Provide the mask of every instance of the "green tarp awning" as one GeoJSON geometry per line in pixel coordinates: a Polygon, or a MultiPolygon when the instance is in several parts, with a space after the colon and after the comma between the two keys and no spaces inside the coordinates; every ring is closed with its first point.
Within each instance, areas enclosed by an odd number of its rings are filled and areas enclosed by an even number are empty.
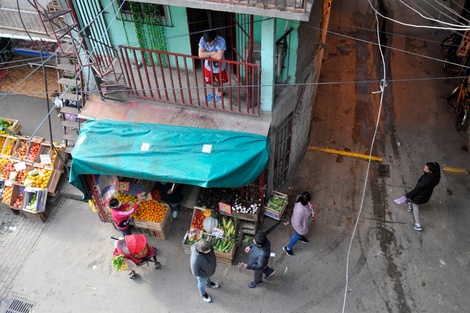
{"type": "Polygon", "coordinates": [[[87,194],[80,175],[90,174],[109,175],[136,178],[154,181],[171,182],[193,185],[207,188],[214,187],[238,187],[246,185],[254,181],[265,168],[269,154],[269,146],[267,137],[255,134],[230,131],[154,124],[94,120],[85,122],[82,126],[78,139],[72,153],[72,162],[69,182],[87,194]]]}

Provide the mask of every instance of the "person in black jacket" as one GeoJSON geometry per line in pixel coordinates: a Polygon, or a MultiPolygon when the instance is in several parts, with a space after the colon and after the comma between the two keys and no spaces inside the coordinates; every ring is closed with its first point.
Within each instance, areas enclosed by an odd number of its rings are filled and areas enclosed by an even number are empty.
{"type": "Polygon", "coordinates": [[[237,267],[244,269],[252,269],[254,272],[254,280],[250,283],[248,285],[249,288],[254,288],[262,282],[262,276],[264,272],[264,279],[266,280],[274,274],[275,270],[269,267],[268,263],[271,251],[270,248],[270,243],[265,234],[259,231],[255,236],[252,242],[245,249],[245,253],[249,253],[249,258],[248,263],[240,263],[237,267]]]}
{"type": "Polygon", "coordinates": [[[428,162],[424,167],[423,171],[424,173],[419,179],[415,188],[406,194],[407,202],[408,212],[413,212],[414,222],[413,229],[417,231],[422,231],[422,227],[420,223],[419,214],[419,209],[418,205],[424,204],[428,202],[432,194],[435,187],[439,184],[440,180],[440,165],[436,162],[428,162]]]}

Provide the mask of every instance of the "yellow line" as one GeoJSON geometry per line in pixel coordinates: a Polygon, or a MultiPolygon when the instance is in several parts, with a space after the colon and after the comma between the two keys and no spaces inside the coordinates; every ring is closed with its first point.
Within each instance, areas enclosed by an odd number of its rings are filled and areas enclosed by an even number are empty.
{"type": "Polygon", "coordinates": [[[371,156],[363,154],[356,153],[333,149],[316,147],[314,146],[308,146],[309,151],[310,150],[317,151],[328,153],[335,154],[352,157],[365,159],[369,160],[370,159],[372,161],[383,162],[383,158],[381,157],[371,156]]]}
{"type": "Polygon", "coordinates": [[[447,167],[443,167],[443,171],[446,172],[460,174],[468,175],[469,174],[468,170],[460,168],[447,167]]]}

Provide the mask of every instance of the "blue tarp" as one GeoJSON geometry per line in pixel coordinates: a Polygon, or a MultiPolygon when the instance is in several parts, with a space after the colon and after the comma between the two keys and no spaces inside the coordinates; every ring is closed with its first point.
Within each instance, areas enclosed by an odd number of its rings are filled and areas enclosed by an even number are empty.
{"type": "Polygon", "coordinates": [[[265,168],[269,154],[269,146],[267,137],[255,134],[229,131],[176,126],[157,124],[135,123],[116,121],[100,121],[94,120],[83,123],[75,146],[72,152],[72,161],[69,182],[87,195],[81,175],[111,175],[157,181],[194,185],[207,188],[216,187],[237,187],[244,186],[254,181],[265,168]]]}

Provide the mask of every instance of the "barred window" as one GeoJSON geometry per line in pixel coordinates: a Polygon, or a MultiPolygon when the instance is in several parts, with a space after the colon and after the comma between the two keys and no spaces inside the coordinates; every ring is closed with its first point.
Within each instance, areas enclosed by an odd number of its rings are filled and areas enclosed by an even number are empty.
{"type": "Polygon", "coordinates": [[[150,3],[131,2],[126,0],[119,0],[115,2],[117,6],[117,11],[121,7],[121,12],[116,17],[125,21],[133,22],[141,22],[150,25],[157,25],[171,27],[173,26],[172,23],[168,6],[150,3]],[[140,20],[136,21],[136,18],[140,20]]]}

